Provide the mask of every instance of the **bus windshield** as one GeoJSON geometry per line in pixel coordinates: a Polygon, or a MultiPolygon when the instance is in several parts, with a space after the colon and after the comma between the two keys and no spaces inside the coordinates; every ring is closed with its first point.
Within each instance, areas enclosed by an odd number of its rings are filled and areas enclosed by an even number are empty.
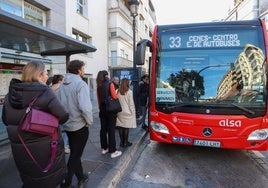
{"type": "Polygon", "coordinates": [[[212,28],[195,31],[194,29],[190,30],[184,29],[185,30],[173,29],[172,31],[160,30],[157,36],[158,49],[157,53],[155,99],[157,106],[162,104],[178,111],[183,111],[187,108],[178,108],[180,107],[191,106],[191,109],[198,108],[205,105],[220,108],[229,106],[238,110],[254,114],[257,109],[263,114],[265,113],[266,85],[266,58],[263,35],[259,27],[255,27],[244,29],[242,27],[230,29],[218,28],[214,32],[212,28]]]}

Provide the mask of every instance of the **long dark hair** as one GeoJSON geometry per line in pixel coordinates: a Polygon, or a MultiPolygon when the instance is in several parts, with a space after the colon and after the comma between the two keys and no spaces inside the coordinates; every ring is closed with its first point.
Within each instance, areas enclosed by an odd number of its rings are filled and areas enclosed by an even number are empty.
{"type": "Polygon", "coordinates": [[[102,87],[103,82],[105,79],[106,75],[108,75],[108,72],[106,70],[102,70],[98,72],[96,80],[97,88],[102,87]]]}

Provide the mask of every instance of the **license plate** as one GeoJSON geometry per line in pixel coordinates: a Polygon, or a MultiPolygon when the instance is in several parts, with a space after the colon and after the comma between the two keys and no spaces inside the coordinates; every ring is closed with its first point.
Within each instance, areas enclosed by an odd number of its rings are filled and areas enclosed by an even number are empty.
{"type": "Polygon", "coordinates": [[[221,144],[221,143],[217,141],[213,141],[201,140],[194,140],[194,145],[197,146],[213,147],[215,147],[219,148],[221,144]]]}

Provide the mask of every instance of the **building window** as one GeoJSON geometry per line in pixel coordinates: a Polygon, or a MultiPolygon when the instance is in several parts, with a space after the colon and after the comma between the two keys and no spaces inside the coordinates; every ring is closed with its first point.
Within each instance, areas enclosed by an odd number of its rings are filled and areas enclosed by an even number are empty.
{"type": "Polygon", "coordinates": [[[11,0],[7,1],[0,1],[0,10],[2,10],[18,16],[22,17],[22,1],[20,0],[21,1],[15,0],[11,0]]]}
{"type": "Polygon", "coordinates": [[[26,2],[24,2],[24,18],[28,20],[43,26],[45,26],[45,12],[41,9],[26,2]]]}
{"type": "Polygon", "coordinates": [[[83,15],[85,6],[85,0],[77,0],[77,12],[83,15]]]}
{"type": "Polygon", "coordinates": [[[116,37],[117,36],[117,32],[115,31],[116,32],[111,32],[111,37],[116,37]]]}
{"type": "Polygon", "coordinates": [[[124,57],[125,52],[124,51],[123,49],[120,49],[120,57],[124,57]]]}
{"type": "Polygon", "coordinates": [[[117,51],[111,51],[111,66],[116,66],[117,64],[117,51]]]}
{"type": "Polygon", "coordinates": [[[148,28],[147,24],[146,26],[145,24],[145,34],[147,35],[149,33],[148,28]]]}
{"type": "Polygon", "coordinates": [[[73,30],[72,35],[72,37],[80,41],[87,43],[91,43],[92,41],[92,37],[89,36],[76,30],[73,30]]]}
{"type": "Polygon", "coordinates": [[[47,25],[46,24],[46,19],[45,21],[46,16],[46,12],[43,10],[25,1],[17,0],[9,0],[7,1],[0,1],[0,10],[3,10],[10,13],[26,19],[33,22],[43,26],[47,25]]]}

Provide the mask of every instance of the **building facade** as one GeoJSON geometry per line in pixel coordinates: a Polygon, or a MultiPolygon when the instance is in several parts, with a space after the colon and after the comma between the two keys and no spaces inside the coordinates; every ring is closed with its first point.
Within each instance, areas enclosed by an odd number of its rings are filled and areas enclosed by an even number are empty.
{"type": "MultiPolygon", "coordinates": [[[[94,2],[85,0],[73,1],[66,0],[62,1],[54,0],[49,1],[43,0],[30,1],[22,0],[6,0],[4,1],[0,1],[0,7],[1,11],[6,11],[10,13],[55,31],[74,38],[83,42],[93,44],[97,47],[97,51],[93,53],[81,53],[70,56],[70,60],[75,59],[83,60],[86,63],[85,78],[92,90],[94,87],[94,79],[99,69],[107,69],[108,60],[107,49],[108,40],[107,42],[107,1],[101,0],[94,2]],[[102,14],[104,19],[96,19],[96,15],[102,14]]],[[[57,74],[66,74],[66,56],[50,56],[42,57],[35,54],[30,54],[23,51],[19,51],[19,55],[23,56],[27,55],[30,59],[25,61],[21,60],[15,62],[19,64],[24,64],[33,58],[45,58],[50,60],[52,64],[46,64],[48,70],[50,70],[50,76],[57,74]]],[[[18,56],[18,51],[4,48],[0,48],[0,52],[3,52],[16,55],[18,56]]],[[[6,63],[10,63],[14,62],[14,59],[10,58],[1,58],[1,62],[6,63]]]]}
{"type": "MultiPolygon", "coordinates": [[[[115,72],[117,70],[123,70],[123,72],[121,76],[129,74],[129,69],[133,67],[133,18],[130,14],[130,8],[127,0],[109,0],[108,7],[108,31],[109,43],[108,47],[109,57],[109,61],[108,65],[110,70],[115,70],[111,72],[115,72]],[[128,68],[128,70],[123,69],[128,68]]],[[[136,35],[136,42],[142,39],[151,39],[153,29],[156,23],[155,11],[151,0],[139,0],[139,7],[138,14],[135,18],[136,25],[135,29],[136,35]]],[[[147,57],[147,64],[143,66],[140,70],[144,73],[148,72],[149,62],[147,57]]]]}
{"type": "MultiPolygon", "coordinates": [[[[94,2],[87,0],[65,0],[61,1],[55,0],[48,1],[44,0],[37,0],[33,1],[23,0],[0,0],[0,10],[5,11],[55,31],[74,38],[83,42],[92,44],[97,48],[97,52],[83,54],[79,53],[71,56],[70,60],[78,58],[86,62],[86,79],[91,88],[94,89],[94,78],[96,78],[97,72],[104,69],[108,70],[116,68],[132,67],[133,63],[133,36],[132,25],[133,21],[130,13],[128,0],[99,0],[94,2]],[[100,20],[97,16],[101,15],[100,20]]],[[[139,13],[136,19],[136,39],[137,43],[141,39],[150,39],[156,20],[155,11],[151,0],[139,0],[139,13]]],[[[41,56],[34,54],[29,54],[21,50],[13,50],[4,48],[0,48],[0,52],[4,52],[18,56],[22,56],[26,55],[33,58],[47,58],[52,64],[46,64],[51,76],[55,74],[65,74],[66,70],[66,56],[41,56]]],[[[29,60],[15,60],[11,58],[6,58],[2,57],[1,62],[24,64],[29,60]]],[[[148,57],[147,63],[143,68],[143,72],[148,71],[148,57]]]]}
{"type": "Polygon", "coordinates": [[[266,0],[234,0],[233,8],[229,11],[228,15],[225,20],[227,21],[238,20],[250,20],[259,18],[265,21],[266,25],[268,25],[268,1],[266,0]]]}

